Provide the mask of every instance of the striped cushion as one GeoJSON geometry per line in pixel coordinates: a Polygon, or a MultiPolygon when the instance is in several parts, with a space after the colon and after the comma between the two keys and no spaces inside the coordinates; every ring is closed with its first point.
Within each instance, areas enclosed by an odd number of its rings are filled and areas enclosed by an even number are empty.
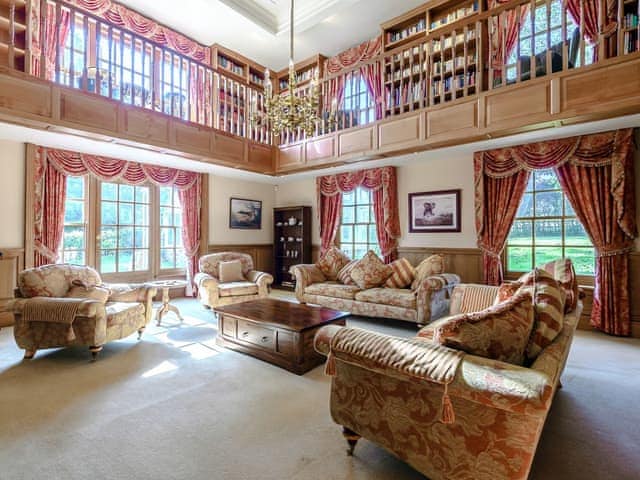
{"type": "Polygon", "coordinates": [[[351,277],[351,271],[356,264],[359,260],[356,259],[351,261],[343,267],[339,272],[337,276],[337,280],[341,283],[345,285],[355,285],[355,281],[351,277]]]}
{"type": "Polygon", "coordinates": [[[544,270],[537,268],[524,275],[518,281],[523,284],[515,295],[525,291],[532,295],[535,313],[535,325],[527,349],[527,358],[531,361],[535,359],[542,350],[552,343],[563,327],[564,315],[565,295],[564,291],[553,277],[544,270]]]}
{"type": "Polygon", "coordinates": [[[455,286],[451,295],[450,314],[454,314],[476,312],[485,309],[493,304],[499,287],[475,284],[464,284],[455,286]]]}
{"type": "Polygon", "coordinates": [[[393,272],[390,277],[386,281],[384,286],[391,288],[405,288],[413,282],[415,275],[415,269],[406,258],[401,258],[389,264],[393,272]]]}
{"type": "Polygon", "coordinates": [[[574,268],[571,260],[567,258],[563,258],[544,264],[541,268],[554,277],[566,294],[565,307],[565,313],[569,313],[576,309],[579,296],[578,285],[574,268]]]}
{"type": "Polygon", "coordinates": [[[429,276],[443,273],[445,268],[444,263],[444,258],[442,255],[434,254],[422,261],[415,269],[415,276],[411,286],[411,290],[416,290],[422,281],[429,276]]]}

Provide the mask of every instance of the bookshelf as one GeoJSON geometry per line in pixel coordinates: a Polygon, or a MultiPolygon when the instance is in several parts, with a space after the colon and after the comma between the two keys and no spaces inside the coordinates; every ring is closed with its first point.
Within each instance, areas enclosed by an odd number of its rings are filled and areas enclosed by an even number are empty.
{"type": "Polygon", "coordinates": [[[424,36],[427,30],[427,8],[425,4],[412,10],[381,25],[383,38],[384,50],[390,50],[402,46],[422,36],[424,36]]]}
{"type": "Polygon", "coordinates": [[[274,208],[273,220],[274,224],[274,286],[290,289],[295,288],[295,277],[288,272],[293,265],[311,263],[311,206],[296,206],[294,207],[286,207],[274,208]]]}
{"type": "Polygon", "coordinates": [[[622,7],[622,53],[625,54],[631,53],[639,50],[640,44],[639,5],[637,0],[624,0],[622,7]]]}
{"type": "Polygon", "coordinates": [[[27,25],[27,4],[26,0],[0,0],[0,65],[24,71],[26,66],[28,30],[27,25]]]}
{"type": "MultiPolygon", "coordinates": [[[[322,55],[314,55],[314,56],[295,64],[294,66],[296,73],[297,87],[299,88],[306,87],[311,81],[317,73],[319,79],[323,78],[324,69],[324,65],[326,58],[322,55]]],[[[288,67],[276,73],[276,87],[279,94],[288,90],[289,76],[289,69],[288,67]]]]}
{"type": "Polygon", "coordinates": [[[432,8],[428,10],[429,26],[429,32],[432,32],[447,25],[449,25],[478,13],[480,11],[479,6],[479,0],[463,0],[456,2],[448,2],[432,8]]]}

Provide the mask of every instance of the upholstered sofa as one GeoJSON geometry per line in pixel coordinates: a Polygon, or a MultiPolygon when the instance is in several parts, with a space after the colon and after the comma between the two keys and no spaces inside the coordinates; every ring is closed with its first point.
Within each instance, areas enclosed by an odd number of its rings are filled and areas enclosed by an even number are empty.
{"type": "MultiPolygon", "coordinates": [[[[562,374],[583,305],[579,301],[574,310],[564,314],[561,330],[554,340],[539,353],[531,365],[521,366],[470,354],[438,344],[433,339],[433,332],[450,318],[445,317],[423,328],[415,338],[404,339],[357,329],[332,326],[322,328],[315,337],[315,350],[329,356],[327,371],[332,375],[330,409],[333,420],[343,427],[343,434],[349,443],[351,454],[358,439],[362,436],[386,448],[432,480],[474,479],[478,480],[527,479],[541,433],[562,374]]],[[[499,288],[477,285],[457,285],[454,290],[450,313],[467,312],[492,305],[499,288]]]]}
{"type": "Polygon", "coordinates": [[[103,285],[99,274],[93,268],[63,264],[61,265],[49,265],[25,270],[18,275],[18,287],[15,292],[16,298],[10,306],[15,318],[14,335],[17,345],[25,351],[25,359],[33,358],[37,350],[76,345],[88,346],[94,358],[107,342],[124,338],[137,331],[139,339],[151,317],[153,296],[157,293],[155,287],[145,285],[115,284],[103,285]],[[85,292],[101,284],[105,294],[103,301],[94,299],[89,294],[85,297],[68,297],[70,290],[81,285],[85,292]],[[65,318],[60,309],[73,312],[72,318],[65,318]]]}
{"type": "Polygon", "coordinates": [[[391,288],[384,286],[363,289],[353,284],[344,284],[338,279],[332,280],[327,278],[316,264],[301,264],[293,266],[290,271],[295,277],[295,295],[299,302],[319,305],[370,317],[388,318],[413,322],[423,325],[446,314],[449,308],[449,297],[451,289],[461,281],[457,275],[444,273],[444,259],[437,254],[424,260],[437,266],[430,269],[423,269],[407,288],[391,288]]]}
{"type": "Polygon", "coordinates": [[[270,286],[273,282],[273,276],[267,273],[254,270],[252,257],[247,254],[231,252],[221,252],[203,256],[199,260],[199,270],[194,279],[198,289],[198,296],[201,302],[205,307],[210,308],[264,298],[268,296],[270,286]],[[231,262],[238,260],[241,264],[242,280],[230,282],[221,282],[219,268],[221,262],[231,262]]]}

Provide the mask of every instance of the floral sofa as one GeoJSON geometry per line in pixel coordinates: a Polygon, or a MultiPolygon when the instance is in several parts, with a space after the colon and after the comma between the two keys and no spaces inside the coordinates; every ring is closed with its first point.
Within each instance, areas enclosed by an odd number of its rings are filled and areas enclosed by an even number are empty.
{"type": "Polygon", "coordinates": [[[93,268],[63,264],[57,264],[28,269],[20,273],[14,299],[10,307],[15,317],[14,336],[19,347],[25,350],[25,359],[33,358],[37,350],[41,349],[81,345],[88,346],[94,359],[105,343],[126,337],[137,331],[140,336],[151,318],[153,298],[157,292],[155,287],[145,285],[115,284],[103,285],[99,274],[93,268]],[[66,323],[54,318],[60,308],[73,309],[73,316],[66,323]],[[104,293],[101,299],[95,299],[90,291],[97,288],[104,293]],[[40,316],[33,317],[33,305],[39,301],[40,316]],[[80,296],[69,296],[73,288],[85,293],[80,296]]]}
{"type": "MultiPolygon", "coordinates": [[[[295,292],[297,300],[302,303],[315,304],[348,312],[357,315],[403,320],[423,325],[446,314],[449,307],[449,295],[453,287],[461,281],[457,275],[444,273],[444,258],[439,255],[432,255],[414,269],[409,284],[404,288],[391,288],[388,283],[372,288],[362,288],[351,282],[344,283],[342,273],[332,275],[327,269],[323,270],[319,264],[301,264],[291,267],[291,273],[296,277],[295,292]]],[[[355,261],[344,260],[340,263],[336,258],[329,260],[330,265],[335,265],[334,270],[348,269],[355,261]]]]}
{"type": "MultiPolygon", "coordinates": [[[[349,443],[351,454],[360,435],[375,442],[392,452],[432,480],[474,479],[478,480],[527,479],[541,433],[562,374],[582,308],[581,301],[571,311],[559,313],[564,322],[558,335],[539,352],[531,363],[516,365],[444,346],[434,340],[434,334],[458,316],[442,318],[423,328],[415,338],[405,339],[352,328],[329,326],[320,330],[315,337],[315,350],[328,356],[327,373],[333,375],[330,398],[330,409],[333,420],[343,427],[343,434],[349,443]]],[[[454,290],[450,315],[491,306],[500,288],[476,285],[457,285],[454,290]]],[[[500,306],[487,309],[495,312],[500,306]]],[[[521,297],[520,302],[532,301],[521,297]]]]}

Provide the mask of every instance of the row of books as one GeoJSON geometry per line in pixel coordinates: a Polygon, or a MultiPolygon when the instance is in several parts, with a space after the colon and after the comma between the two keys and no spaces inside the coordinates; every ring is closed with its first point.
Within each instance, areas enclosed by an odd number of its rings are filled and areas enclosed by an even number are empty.
{"type": "Polygon", "coordinates": [[[474,3],[470,5],[465,7],[461,7],[456,10],[449,13],[444,17],[431,23],[431,30],[439,27],[456,21],[472,14],[478,11],[478,4],[476,0],[474,3]]]}
{"type": "Polygon", "coordinates": [[[392,72],[387,77],[387,81],[396,81],[401,79],[410,77],[412,75],[416,75],[421,72],[426,72],[427,68],[427,64],[426,59],[422,64],[416,63],[403,69],[398,69],[392,72]]]}
{"type": "MultiPolygon", "coordinates": [[[[456,46],[465,42],[464,33],[455,35],[455,39],[452,35],[444,38],[444,42],[440,39],[434,39],[432,42],[432,52],[439,52],[443,49],[451,48],[454,44],[454,39],[456,46]]],[[[470,30],[467,34],[467,41],[471,40],[475,38],[475,30],[470,30]]]]}
{"type": "MultiPolygon", "coordinates": [[[[315,76],[318,71],[318,67],[315,67],[296,73],[296,82],[299,84],[306,81],[311,80],[315,76]]],[[[279,80],[279,86],[280,90],[284,90],[288,89],[289,83],[288,77],[279,80]]]]}
{"type": "Polygon", "coordinates": [[[630,53],[638,50],[640,46],[640,40],[638,39],[638,35],[636,31],[629,31],[624,33],[623,44],[624,54],[630,53]]]}
{"type": "Polygon", "coordinates": [[[638,25],[638,15],[633,13],[629,13],[625,14],[623,22],[624,28],[636,28],[638,25]]]}
{"type": "Polygon", "coordinates": [[[244,96],[239,96],[235,94],[230,91],[225,92],[222,88],[219,91],[219,100],[221,104],[236,104],[242,108],[245,106],[245,101],[244,96]]]}
{"type": "Polygon", "coordinates": [[[399,106],[422,101],[427,96],[425,95],[426,89],[426,80],[415,81],[410,84],[405,84],[402,88],[399,86],[392,88],[386,87],[386,105],[389,107],[399,107],[399,106]]]}
{"type": "Polygon", "coordinates": [[[387,43],[391,43],[396,42],[426,30],[426,19],[422,18],[415,24],[411,26],[401,30],[391,32],[387,32],[386,37],[387,43]]]}
{"type": "Polygon", "coordinates": [[[443,62],[441,61],[437,61],[433,63],[433,74],[436,75],[453,71],[455,69],[462,68],[466,66],[475,65],[476,61],[476,57],[475,54],[470,54],[466,56],[466,60],[464,56],[458,56],[452,59],[447,60],[443,62]]]}
{"type": "Polygon", "coordinates": [[[237,64],[231,60],[221,55],[218,55],[218,65],[223,68],[228,70],[237,75],[242,76],[244,75],[244,71],[243,67],[237,64]]]}
{"type": "Polygon", "coordinates": [[[262,86],[264,83],[264,78],[261,76],[253,72],[250,72],[249,77],[250,77],[250,81],[255,84],[260,85],[262,86]]]}
{"type": "Polygon", "coordinates": [[[459,90],[468,87],[473,87],[476,83],[476,75],[473,71],[468,73],[445,78],[442,80],[434,80],[432,83],[432,92],[434,96],[438,96],[444,93],[448,93],[454,90],[459,90]]]}

